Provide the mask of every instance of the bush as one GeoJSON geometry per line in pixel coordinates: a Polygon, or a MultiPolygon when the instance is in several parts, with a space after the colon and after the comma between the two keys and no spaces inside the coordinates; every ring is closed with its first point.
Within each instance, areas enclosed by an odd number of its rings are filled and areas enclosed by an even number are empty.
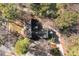
{"type": "Polygon", "coordinates": [[[20,55],[24,54],[28,51],[28,47],[30,43],[29,39],[27,38],[22,39],[24,38],[20,39],[16,42],[15,46],[15,50],[18,55],[20,55]]]}
{"type": "Polygon", "coordinates": [[[57,9],[66,8],[67,6],[67,4],[59,3],[57,3],[56,6],[57,9]]]}
{"type": "Polygon", "coordinates": [[[69,37],[68,36],[66,40],[68,40],[67,44],[66,42],[67,48],[66,46],[67,51],[68,51],[66,55],[73,56],[79,56],[79,35],[73,34],[75,35],[73,35],[69,37]]]}
{"type": "Polygon", "coordinates": [[[50,3],[43,3],[45,4],[41,3],[36,3],[38,4],[34,3],[36,4],[31,4],[31,7],[33,11],[34,11],[36,15],[44,17],[55,18],[57,17],[56,12],[57,11],[56,4],[54,3],[48,4],[50,3]]]}
{"type": "Polygon", "coordinates": [[[51,54],[55,56],[60,56],[61,54],[58,48],[54,48],[52,49],[51,50],[51,54]]]}
{"type": "Polygon", "coordinates": [[[55,21],[56,24],[59,29],[62,29],[67,28],[76,24],[77,23],[77,19],[78,15],[76,12],[70,12],[66,11],[66,12],[63,13],[65,14],[60,15],[55,21]]]}
{"type": "MultiPolygon", "coordinates": [[[[60,30],[60,32],[69,36],[71,35],[71,30],[73,29],[73,26],[76,31],[75,25],[76,26],[78,18],[78,13],[74,12],[64,11],[64,13],[59,15],[57,18],[56,20],[55,18],[55,23],[56,27],[60,30]]],[[[72,32],[75,33],[73,30],[72,32]]]]}
{"type": "Polygon", "coordinates": [[[71,47],[68,49],[68,53],[65,55],[70,56],[79,56],[79,51],[78,53],[79,49],[79,45],[74,45],[76,46],[71,47]]]}
{"type": "Polygon", "coordinates": [[[14,4],[2,4],[4,3],[0,4],[0,12],[2,12],[2,16],[8,19],[15,19],[17,16],[17,12],[16,8],[14,4]]]}

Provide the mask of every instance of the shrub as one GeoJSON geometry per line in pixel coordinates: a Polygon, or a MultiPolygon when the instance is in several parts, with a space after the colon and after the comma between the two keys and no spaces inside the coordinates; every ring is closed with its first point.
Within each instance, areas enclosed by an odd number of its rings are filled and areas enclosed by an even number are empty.
{"type": "Polygon", "coordinates": [[[51,54],[55,56],[60,56],[61,54],[58,48],[54,48],[52,49],[51,50],[51,54]]]}
{"type": "Polygon", "coordinates": [[[67,6],[67,4],[59,3],[57,3],[56,6],[57,9],[66,8],[67,6]]]}
{"type": "Polygon", "coordinates": [[[36,3],[38,4],[34,3],[36,4],[31,4],[31,7],[33,11],[34,11],[36,15],[44,17],[55,18],[57,17],[56,12],[57,11],[56,4],[54,2],[53,4],[51,3],[52,4],[47,3],[41,4],[43,3],[36,3]]]}
{"type": "Polygon", "coordinates": [[[61,14],[57,17],[57,19],[54,20],[55,21],[54,23],[55,23],[56,26],[59,29],[61,33],[67,35],[67,36],[70,36],[72,33],[76,33],[76,31],[73,31],[76,30],[75,26],[76,26],[77,23],[77,20],[78,20],[78,13],[75,12],[64,11],[64,13],[63,14],[61,14]],[[73,29],[75,29],[73,30],[73,29]]]}
{"type": "Polygon", "coordinates": [[[75,34],[71,36],[66,39],[67,40],[68,40],[67,44],[66,45],[68,46],[66,47],[68,52],[67,53],[66,55],[73,56],[79,56],[79,35],[78,35],[75,34]]]}
{"type": "Polygon", "coordinates": [[[65,13],[61,15],[55,20],[55,22],[58,28],[62,29],[67,28],[70,26],[72,26],[76,24],[78,15],[76,12],[71,12],[65,11],[67,12],[63,12],[65,13]]]}
{"type": "Polygon", "coordinates": [[[14,4],[2,4],[4,3],[0,4],[0,12],[2,12],[2,16],[8,19],[13,19],[17,17],[17,12],[16,8],[14,4]]]}
{"type": "Polygon", "coordinates": [[[79,49],[79,45],[77,45],[69,47],[68,52],[66,55],[69,56],[79,56],[79,51],[78,53],[79,49]]]}
{"type": "Polygon", "coordinates": [[[24,38],[20,39],[16,42],[15,46],[15,50],[18,55],[20,55],[24,54],[28,51],[28,47],[30,43],[29,39],[27,38],[22,39],[24,38]]]}

